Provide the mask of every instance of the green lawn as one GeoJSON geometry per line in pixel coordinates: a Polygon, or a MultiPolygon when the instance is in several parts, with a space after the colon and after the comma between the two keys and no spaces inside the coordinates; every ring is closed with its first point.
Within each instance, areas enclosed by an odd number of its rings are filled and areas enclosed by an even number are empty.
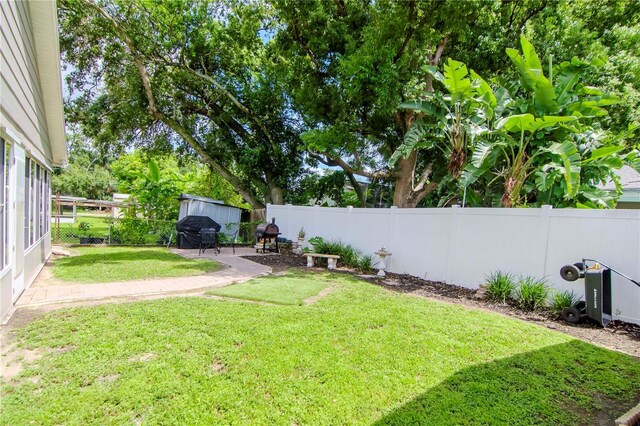
{"type": "Polygon", "coordinates": [[[452,424],[567,425],[599,423],[599,412],[610,422],[640,399],[640,362],[628,356],[603,349],[541,327],[494,314],[390,292],[347,276],[320,274],[306,279],[335,286],[330,294],[311,305],[267,305],[227,299],[179,298],[55,311],[19,330],[18,343],[24,347],[47,354],[3,388],[0,424],[263,424],[267,425],[346,424],[448,425],[452,424]]]}
{"type": "Polygon", "coordinates": [[[209,294],[249,300],[291,305],[301,305],[305,299],[309,298],[317,294],[330,284],[325,281],[314,279],[311,276],[298,274],[294,276],[274,276],[216,289],[206,292],[209,294]]]}
{"type": "Polygon", "coordinates": [[[53,273],[54,277],[63,281],[82,283],[92,283],[122,281],[155,278],[163,278],[199,275],[220,269],[220,263],[208,260],[192,260],[176,255],[161,247],[75,247],[71,249],[73,256],[57,259],[53,265],[53,273]]]}
{"type": "MultiPolygon", "coordinates": [[[[80,236],[87,236],[103,238],[107,238],[109,234],[109,226],[107,217],[78,216],[74,224],[66,223],[60,223],[60,241],[56,241],[57,243],[78,244],[80,236]],[[89,225],[89,231],[82,231],[79,229],[79,225],[82,221],[89,225]]],[[[58,235],[54,223],[52,222],[51,226],[52,240],[58,240],[58,235]]]]}

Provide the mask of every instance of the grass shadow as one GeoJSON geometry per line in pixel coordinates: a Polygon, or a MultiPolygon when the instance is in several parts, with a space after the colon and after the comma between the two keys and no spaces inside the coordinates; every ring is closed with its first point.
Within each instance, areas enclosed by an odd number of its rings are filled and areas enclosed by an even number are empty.
{"type": "Polygon", "coordinates": [[[393,410],[373,424],[380,425],[552,425],[560,424],[575,425],[608,425],[640,400],[640,360],[576,340],[568,343],[550,346],[534,351],[462,369],[411,401],[393,410]],[[635,377],[623,377],[631,371],[635,377]]]}

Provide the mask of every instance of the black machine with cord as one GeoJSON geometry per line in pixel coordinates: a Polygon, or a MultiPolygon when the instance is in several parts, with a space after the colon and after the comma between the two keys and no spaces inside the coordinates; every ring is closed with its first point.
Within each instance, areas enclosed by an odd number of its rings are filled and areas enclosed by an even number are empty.
{"type": "Polygon", "coordinates": [[[611,288],[612,282],[611,277],[613,272],[640,287],[640,283],[628,276],[605,264],[594,259],[583,258],[582,262],[563,266],[560,271],[560,276],[565,280],[571,282],[583,277],[585,281],[585,301],[580,301],[574,306],[568,307],[563,310],[561,314],[563,319],[570,323],[578,323],[582,318],[587,317],[606,327],[612,320],[611,288]]]}

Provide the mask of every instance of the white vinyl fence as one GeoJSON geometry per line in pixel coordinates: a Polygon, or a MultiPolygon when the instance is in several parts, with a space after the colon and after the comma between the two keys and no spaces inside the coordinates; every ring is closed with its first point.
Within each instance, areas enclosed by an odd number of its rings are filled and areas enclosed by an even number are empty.
{"type": "MultiPolygon", "coordinates": [[[[388,270],[397,273],[405,273],[431,280],[475,288],[482,284],[486,275],[497,270],[546,278],[555,289],[562,290],[568,289],[582,295],[584,291],[584,281],[580,280],[570,283],[560,279],[559,270],[563,265],[577,262],[584,258],[596,259],[636,279],[640,280],[640,210],[610,210],[554,209],[550,207],[513,209],[485,208],[400,209],[396,208],[379,209],[306,207],[287,205],[267,205],[267,219],[275,217],[282,236],[295,241],[299,230],[304,227],[307,238],[318,236],[348,243],[368,254],[372,254],[383,245],[393,253],[388,262],[388,270]]],[[[612,286],[613,318],[640,324],[640,288],[614,274],[612,286]]]]}

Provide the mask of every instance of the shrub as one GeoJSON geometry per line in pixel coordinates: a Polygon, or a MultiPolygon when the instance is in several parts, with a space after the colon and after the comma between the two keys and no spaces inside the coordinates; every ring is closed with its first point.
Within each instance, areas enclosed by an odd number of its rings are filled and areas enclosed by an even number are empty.
{"type": "Polygon", "coordinates": [[[522,309],[527,310],[535,310],[546,306],[548,297],[550,292],[550,288],[544,279],[539,279],[529,276],[521,277],[514,293],[517,305],[522,309]]]}
{"type": "Polygon", "coordinates": [[[239,232],[238,236],[239,242],[250,244],[256,244],[256,236],[255,234],[257,226],[263,222],[257,221],[252,222],[239,222],[239,232]]]}
{"type": "Polygon", "coordinates": [[[514,278],[511,274],[499,271],[492,273],[486,278],[487,284],[485,294],[488,299],[496,302],[505,303],[507,299],[511,298],[515,288],[514,278]]]}
{"type": "Polygon", "coordinates": [[[554,292],[552,302],[552,308],[555,312],[559,313],[565,308],[574,306],[579,300],[579,297],[572,291],[565,290],[561,292],[554,292]]]}
{"type": "Polygon", "coordinates": [[[308,240],[308,243],[312,245],[315,251],[315,247],[319,245],[321,245],[325,242],[324,241],[322,237],[315,236],[317,237],[313,237],[308,240]]]}
{"type": "Polygon", "coordinates": [[[92,225],[89,223],[84,221],[80,221],[78,225],[78,231],[79,231],[83,234],[88,234],[92,225]]]}
{"type": "Polygon", "coordinates": [[[111,235],[112,243],[128,245],[136,245],[145,244],[145,238],[148,234],[150,230],[149,224],[143,220],[126,218],[118,221],[117,225],[114,226],[111,231],[111,235]]]}
{"type": "Polygon", "coordinates": [[[368,272],[372,270],[373,268],[373,256],[371,255],[362,255],[359,260],[357,269],[358,269],[363,272],[368,272]]]}
{"type": "Polygon", "coordinates": [[[326,241],[321,237],[316,237],[309,238],[309,242],[313,247],[313,252],[321,254],[330,254],[340,256],[340,262],[344,265],[363,271],[367,271],[371,269],[372,263],[372,255],[365,255],[359,250],[348,244],[346,244],[336,240],[326,241]]]}
{"type": "Polygon", "coordinates": [[[176,244],[176,239],[177,237],[175,227],[175,223],[156,223],[156,228],[154,232],[157,235],[156,244],[161,245],[166,245],[170,242],[172,244],[176,244]]]}

